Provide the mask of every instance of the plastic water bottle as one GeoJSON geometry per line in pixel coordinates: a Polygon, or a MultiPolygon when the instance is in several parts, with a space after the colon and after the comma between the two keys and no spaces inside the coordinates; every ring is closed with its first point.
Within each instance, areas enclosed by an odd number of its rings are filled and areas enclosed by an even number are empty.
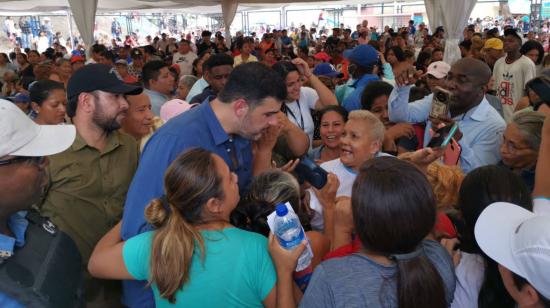
{"type": "MultiPolygon", "coordinates": [[[[305,239],[307,240],[299,219],[296,214],[289,212],[285,204],[280,204],[276,206],[276,214],[274,222],[274,232],[283,248],[291,250],[300,244],[305,239]]],[[[308,241],[307,247],[304,250],[299,258],[296,271],[300,271],[306,268],[311,262],[313,255],[308,241]]]]}

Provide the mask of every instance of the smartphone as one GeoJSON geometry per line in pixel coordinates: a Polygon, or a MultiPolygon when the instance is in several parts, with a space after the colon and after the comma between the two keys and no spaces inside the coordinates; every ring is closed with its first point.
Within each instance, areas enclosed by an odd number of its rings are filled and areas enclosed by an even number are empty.
{"type": "Polygon", "coordinates": [[[447,147],[447,146],[456,132],[458,128],[458,124],[456,121],[452,126],[448,125],[443,127],[436,130],[427,146],[428,147],[432,148],[439,147],[447,147]]]}
{"type": "Polygon", "coordinates": [[[436,87],[434,90],[431,108],[429,116],[435,118],[447,117],[449,109],[449,103],[452,98],[452,94],[451,92],[440,87],[436,87]]]}
{"type": "Polygon", "coordinates": [[[303,156],[300,160],[294,171],[298,176],[300,182],[306,181],[310,183],[314,188],[320,189],[326,185],[328,178],[328,173],[307,156],[303,156]]]}
{"type": "Polygon", "coordinates": [[[449,146],[447,147],[443,156],[443,162],[445,165],[454,166],[458,165],[461,153],[461,148],[459,144],[455,140],[451,138],[451,140],[449,146]]]}

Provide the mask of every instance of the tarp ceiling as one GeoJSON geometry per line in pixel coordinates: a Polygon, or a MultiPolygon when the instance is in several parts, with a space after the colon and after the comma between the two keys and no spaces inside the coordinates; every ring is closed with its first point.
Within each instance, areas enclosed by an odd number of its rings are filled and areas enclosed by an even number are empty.
{"type": "MultiPolygon", "coordinates": [[[[172,9],[181,9],[210,6],[219,6],[223,2],[220,0],[163,0],[159,1],[155,0],[99,0],[97,4],[97,12],[108,12],[124,10],[129,11],[135,10],[172,9]]],[[[0,0],[0,12],[47,12],[68,10],[69,6],[68,0],[0,0]]],[[[243,0],[238,2],[240,5],[254,7],[261,7],[268,4],[271,8],[275,5],[302,4],[306,3],[315,4],[336,4],[340,2],[347,4],[359,4],[379,3],[383,2],[388,3],[394,3],[394,0],[350,0],[342,1],[338,0],[328,1],[306,0],[291,1],[289,0],[243,0]]],[[[412,2],[409,0],[397,2],[412,2]]]]}

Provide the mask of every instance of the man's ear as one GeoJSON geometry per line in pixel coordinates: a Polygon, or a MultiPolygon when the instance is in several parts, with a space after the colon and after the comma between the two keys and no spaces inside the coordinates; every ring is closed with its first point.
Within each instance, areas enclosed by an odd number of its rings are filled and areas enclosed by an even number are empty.
{"type": "Polygon", "coordinates": [[[244,117],[248,112],[250,107],[249,106],[247,102],[243,99],[241,99],[243,98],[235,100],[232,104],[234,109],[235,115],[240,118],[244,117]]]}
{"type": "Polygon", "coordinates": [[[94,111],[95,109],[95,104],[97,103],[94,99],[93,95],[90,93],[83,92],[79,94],[77,103],[78,105],[77,110],[79,109],[85,112],[86,113],[90,113],[94,111]]]}

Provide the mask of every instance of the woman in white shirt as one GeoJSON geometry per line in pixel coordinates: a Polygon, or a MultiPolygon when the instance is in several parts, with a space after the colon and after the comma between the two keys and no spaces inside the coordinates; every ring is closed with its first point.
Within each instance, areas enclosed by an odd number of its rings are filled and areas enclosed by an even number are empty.
{"type": "Polygon", "coordinates": [[[519,176],[504,168],[492,165],[478,168],[470,172],[465,178],[460,189],[458,205],[464,223],[457,226],[460,236],[460,247],[461,257],[459,262],[455,266],[457,281],[454,298],[450,308],[473,307],[515,307],[515,303],[507,292],[500,276],[497,263],[483,254],[474,237],[474,226],[480,214],[486,207],[495,202],[509,202],[525,208],[531,211],[533,206],[530,191],[519,176]]]}
{"type": "Polygon", "coordinates": [[[313,138],[314,126],[313,120],[310,109],[320,110],[330,105],[339,105],[333,92],[320,81],[317,76],[313,75],[307,63],[303,59],[297,58],[291,61],[281,61],[275,64],[272,68],[285,80],[287,88],[287,98],[282,108],[283,111],[291,121],[305,131],[310,140],[310,146],[313,138]],[[309,81],[311,88],[302,86],[305,81],[309,81]]]}

